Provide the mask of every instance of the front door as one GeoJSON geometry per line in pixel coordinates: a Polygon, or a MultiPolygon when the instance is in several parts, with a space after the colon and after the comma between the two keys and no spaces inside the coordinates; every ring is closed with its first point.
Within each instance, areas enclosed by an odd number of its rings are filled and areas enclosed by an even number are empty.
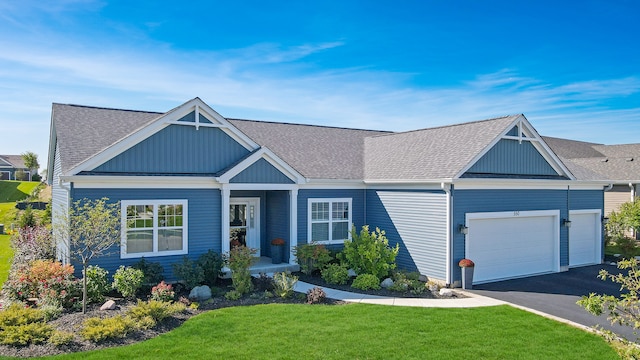
{"type": "Polygon", "coordinates": [[[260,215],[259,217],[260,202],[260,198],[230,198],[230,221],[229,225],[230,243],[230,247],[241,245],[256,249],[255,256],[259,257],[261,252],[260,245],[260,215]]]}

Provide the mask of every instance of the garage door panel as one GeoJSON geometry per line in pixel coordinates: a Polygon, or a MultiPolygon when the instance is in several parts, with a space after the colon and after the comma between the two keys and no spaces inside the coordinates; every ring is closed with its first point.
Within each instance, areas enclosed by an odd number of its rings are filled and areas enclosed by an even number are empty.
{"type": "Polygon", "coordinates": [[[580,213],[576,212],[572,212],[570,216],[572,224],[569,230],[569,266],[576,266],[587,265],[600,263],[601,245],[600,239],[601,235],[600,224],[600,212],[586,212],[580,213]]]}
{"type": "Polygon", "coordinates": [[[474,282],[483,282],[500,279],[554,271],[556,267],[558,247],[557,238],[557,216],[550,215],[538,216],[528,216],[524,213],[519,216],[513,216],[502,218],[494,215],[487,218],[475,218],[468,220],[469,232],[467,236],[467,257],[471,258],[476,264],[474,272],[474,282]]]}

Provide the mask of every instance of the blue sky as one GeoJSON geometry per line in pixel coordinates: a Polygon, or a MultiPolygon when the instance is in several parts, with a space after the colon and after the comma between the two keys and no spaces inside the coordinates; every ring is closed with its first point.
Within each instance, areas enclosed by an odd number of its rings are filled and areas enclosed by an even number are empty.
{"type": "Polygon", "coordinates": [[[640,132],[640,2],[634,1],[376,1],[223,1],[181,2],[64,0],[60,1],[0,0],[0,155],[34,151],[38,153],[42,167],[46,167],[51,104],[55,102],[164,112],[197,96],[227,117],[401,131],[482,119],[523,112],[541,134],[602,143],[637,143],[640,132]]]}

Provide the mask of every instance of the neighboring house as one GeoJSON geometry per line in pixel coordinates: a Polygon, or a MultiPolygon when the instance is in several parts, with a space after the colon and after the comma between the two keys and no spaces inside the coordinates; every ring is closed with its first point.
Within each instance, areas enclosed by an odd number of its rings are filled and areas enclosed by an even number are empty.
{"type": "Polygon", "coordinates": [[[584,179],[590,179],[605,180],[613,184],[605,190],[605,213],[607,217],[611,212],[619,210],[620,205],[626,202],[633,201],[640,189],[640,144],[629,144],[607,145],[556,138],[544,137],[549,146],[558,154],[574,173],[582,173],[584,179]]]}
{"type": "MultiPolygon", "coordinates": [[[[121,250],[117,254],[96,259],[95,263],[112,271],[120,264],[129,265],[143,257],[162,264],[171,279],[171,265],[186,255],[194,259],[208,250],[228,252],[232,238],[258,250],[258,256],[270,257],[269,241],[277,236],[287,241],[286,263],[295,264],[294,246],[312,241],[338,247],[348,238],[352,225],[358,230],[365,224],[385,230],[391,244],[399,244],[398,266],[455,285],[461,277],[458,261],[466,257],[476,262],[475,283],[565,270],[569,267],[602,262],[603,182],[584,180],[570,172],[522,114],[450,126],[398,133],[224,118],[197,97],[166,113],[158,113],[55,104],[52,110],[48,182],[52,184],[54,214],[63,214],[72,200],[106,198],[121,202],[122,216],[121,250]]],[[[68,262],[68,247],[59,241],[59,257],[68,262]]]]}
{"type": "Polygon", "coordinates": [[[25,165],[21,155],[0,155],[0,180],[17,180],[16,176],[16,172],[23,171],[28,181],[31,181],[31,174],[30,170],[25,165]]]}

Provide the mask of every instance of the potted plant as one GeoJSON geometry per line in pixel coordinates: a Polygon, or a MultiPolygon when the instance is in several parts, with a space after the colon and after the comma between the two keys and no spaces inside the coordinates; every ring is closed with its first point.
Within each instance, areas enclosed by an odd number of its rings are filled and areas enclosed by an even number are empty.
{"type": "Polygon", "coordinates": [[[472,260],[464,258],[465,259],[460,260],[458,264],[460,266],[462,273],[462,289],[472,289],[473,276],[473,272],[475,264],[472,260]]]}
{"type": "Polygon", "coordinates": [[[274,264],[278,264],[283,262],[284,254],[284,250],[285,240],[281,238],[276,238],[271,241],[271,255],[272,263],[274,264]]]}

